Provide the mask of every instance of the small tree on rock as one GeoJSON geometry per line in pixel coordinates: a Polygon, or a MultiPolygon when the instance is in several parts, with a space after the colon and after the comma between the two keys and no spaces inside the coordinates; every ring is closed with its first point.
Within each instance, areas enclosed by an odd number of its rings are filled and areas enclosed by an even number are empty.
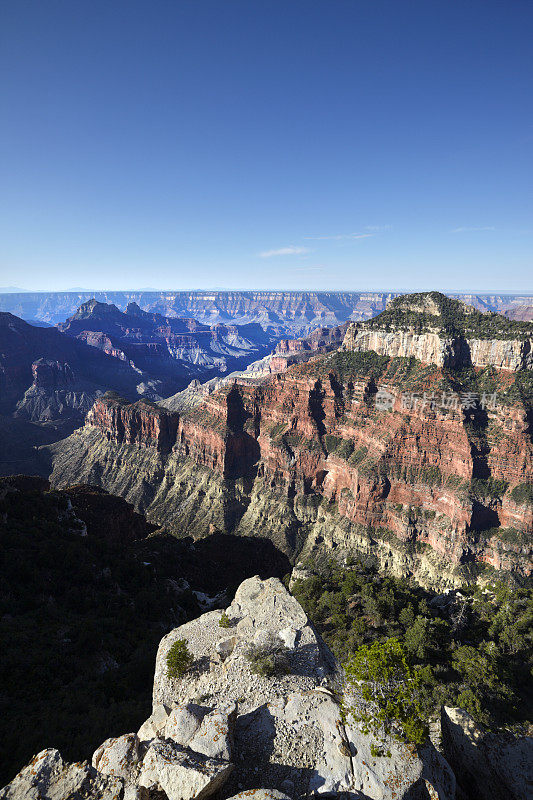
{"type": "Polygon", "coordinates": [[[167,674],[169,678],[179,678],[184,675],[193,663],[193,656],[189,650],[186,639],[177,639],[172,645],[169,650],[166,658],[167,668],[167,674]]]}
{"type": "Polygon", "coordinates": [[[377,641],[370,645],[362,645],[345,667],[347,687],[360,702],[361,708],[347,707],[345,711],[352,714],[355,720],[363,724],[362,729],[364,734],[371,733],[378,737],[391,736],[397,740],[419,745],[424,743],[428,734],[428,727],[423,717],[422,706],[422,679],[424,670],[415,670],[408,664],[405,648],[398,640],[391,638],[381,642],[377,641]]]}

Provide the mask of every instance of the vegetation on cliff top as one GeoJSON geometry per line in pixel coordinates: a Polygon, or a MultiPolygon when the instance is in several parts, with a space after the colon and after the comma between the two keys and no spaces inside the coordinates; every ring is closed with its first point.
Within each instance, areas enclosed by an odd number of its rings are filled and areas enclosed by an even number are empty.
{"type": "Polygon", "coordinates": [[[377,643],[386,649],[392,640],[399,642],[410,671],[418,676],[416,704],[423,721],[435,716],[441,704],[462,706],[478,720],[489,726],[519,723],[526,726],[532,722],[527,716],[531,708],[531,679],[533,667],[533,590],[497,583],[489,589],[466,589],[459,593],[439,596],[402,579],[381,576],[370,562],[359,561],[344,569],[331,560],[308,564],[314,573],[309,579],[297,581],[293,592],[338,658],[347,662],[368,655],[368,648],[377,643]]]}
{"type": "Polygon", "coordinates": [[[371,330],[382,329],[388,331],[412,329],[419,334],[436,330],[448,338],[462,336],[475,339],[525,339],[533,336],[533,324],[526,322],[520,322],[492,312],[483,313],[459,301],[438,292],[405,294],[392,300],[388,307],[380,314],[362,324],[362,328],[371,330]]]}

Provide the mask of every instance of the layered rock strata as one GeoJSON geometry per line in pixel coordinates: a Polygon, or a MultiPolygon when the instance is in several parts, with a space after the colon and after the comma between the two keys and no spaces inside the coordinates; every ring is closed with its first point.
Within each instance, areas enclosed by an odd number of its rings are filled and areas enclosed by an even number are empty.
{"type": "MultiPolygon", "coordinates": [[[[52,481],[61,487],[75,479],[98,483],[124,496],[155,521],[201,536],[216,530],[268,536],[284,551],[292,555],[317,548],[374,553],[384,566],[399,574],[414,574],[427,585],[457,585],[465,579],[469,563],[531,575],[531,533],[533,514],[527,491],[533,471],[533,450],[527,409],[518,405],[497,405],[482,412],[420,403],[406,409],[395,362],[390,362],[380,377],[340,378],[329,358],[292,368],[258,385],[236,385],[215,393],[187,414],[170,416],[151,408],[149,423],[137,419],[142,404],[127,405],[112,399],[97,400],[84,428],[53,448],[54,467],[52,481]],[[378,403],[385,396],[388,406],[378,403]]],[[[429,389],[444,379],[440,369],[419,367],[421,379],[429,389]]]]}
{"type": "Polygon", "coordinates": [[[391,357],[413,357],[424,363],[445,367],[455,367],[472,366],[480,368],[491,366],[501,369],[513,371],[533,368],[533,337],[524,340],[498,339],[491,340],[452,338],[443,338],[436,332],[418,334],[414,330],[402,331],[368,330],[354,322],[348,329],[343,344],[347,350],[359,352],[372,350],[380,355],[391,357]]]}
{"type": "MultiPolygon", "coordinates": [[[[369,319],[384,310],[388,302],[398,294],[394,292],[320,292],[240,291],[152,292],[119,291],[115,292],[82,292],[18,293],[0,294],[0,311],[7,311],[29,320],[34,319],[56,324],[63,321],[83,303],[95,298],[100,302],[112,304],[125,311],[129,303],[136,303],[144,310],[172,317],[193,317],[208,325],[231,321],[241,324],[253,321],[265,326],[279,324],[288,334],[299,335],[321,325],[336,325],[350,319],[369,319]]],[[[458,297],[482,311],[505,312],[531,305],[531,296],[498,294],[460,295],[450,295],[458,297]]]]}

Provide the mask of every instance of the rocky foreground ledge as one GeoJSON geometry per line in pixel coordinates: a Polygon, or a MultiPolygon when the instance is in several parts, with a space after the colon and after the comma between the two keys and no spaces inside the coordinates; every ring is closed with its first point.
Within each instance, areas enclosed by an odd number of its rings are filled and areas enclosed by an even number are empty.
{"type": "Polygon", "coordinates": [[[460,800],[454,771],[460,770],[465,781],[475,781],[474,798],[526,800],[531,749],[525,739],[497,751],[461,710],[450,710],[443,715],[443,739],[454,768],[431,743],[418,750],[392,741],[386,743],[391,756],[374,756],[374,748],[383,746],[370,735],[364,735],[352,717],[342,715],[339,700],[342,684],[341,668],[311,625],[301,607],[277,578],[262,581],[257,576],[242,583],[228,609],[221,627],[222,611],[212,611],[171,631],[160,643],[155,668],[152,714],[138,731],[104,741],[89,762],[67,764],[55,748],[42,751],[0,793],[0,800],[97,800],[204,800],[208,797],[257,800],[294,800],[312,795],[337,795],[358,800],[460,800]],[[290,672],[280,677],[262,677],[251,672],[246,653],[249,647],[275,638],[287,647],[290,672]],[[167,673],[167,655],[174,642],[185,639],[195,661],[183,677],[171,680],[167,673]]]}

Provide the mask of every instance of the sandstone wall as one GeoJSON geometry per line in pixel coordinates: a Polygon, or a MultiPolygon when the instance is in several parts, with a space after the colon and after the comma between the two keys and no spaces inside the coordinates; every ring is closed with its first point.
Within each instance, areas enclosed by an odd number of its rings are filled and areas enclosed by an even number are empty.
{"type": "Polygon", "coordinates": [[[220,530],[270,537],[289,555],[321,547],[372,552],[389,568],[401,574],[415,574],[426,583],[447,584],[460,582],[462,566],[474,561],[523,574],[531,574],[531,541],[525,534],[533,525],[532,507],[514,502],[510,489],[529,480],[533,470],[533,449],[525,410],[515,407],[489,410],[483,453],[472,436],[460,410],[420,407],[407,411],[402,408],[399,388],[385,381],[379,384],[395,398],[390,411],[376,409],[369,380],[359,379],[343,387],[331,377],[318,378],[307,365],[274,376],[259,386],[235,386],[213,394],[191,412],[180,417],[142,403],[130,405],[107,398],[98,400],[88,417],[86,428],[55,447],[53,480],[58,486],[81,480],[98,483],[122,495],[156,521],[175,528],[185,526],[193,536],[220,530]],[[474,497],[470,483],[481,470],[510,486],[502,497],[474,497]],[[514,529],[517,535],[500,538],[497,528],[514,529]]]}
{"type": "Polygon", "coordinates": [[[376,329],[368,330],[354,322],[347,330],[343,345],[346,350],[355,351],[373,351],[381,355],[391,357],[413,357],[426,364],[434,364],[440,367],[458,367],[471,365],[481,368],[488,366],[503,370],[515,371],[533,368],[533,340],[475,339],[443,338],[436,332],[418,334],[413,331],[388,331],[376,329]]]}

